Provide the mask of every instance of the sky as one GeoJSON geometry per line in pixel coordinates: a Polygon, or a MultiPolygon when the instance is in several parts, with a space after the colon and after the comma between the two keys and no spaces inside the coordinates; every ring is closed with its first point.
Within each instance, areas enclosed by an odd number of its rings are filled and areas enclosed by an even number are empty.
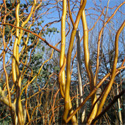
{"type": "MultiPolygon", "coordinates": [[[[92,8],[96,7],[94,5],[94,1],[96,1],[96,3],[97,5],[102,7],[102,9],[105,7],[107,7],[107,4],[108,0],[101,0],[101,3],[100,0],[94,0],[93,1],[92,3],[92,0],[87,0],[86,8],[85,6],[86,11],[88,27],[90,28],[92,27],[94,22],[97,20],[98,16],[94,15],[95,14],[99,15],[102,13],[98,11],[98,12],[92,9],[91,9],[88,11],[86,10],[88,9],[94,7],[92,8]],[[88,13],[89,11],[89,14],[92,14],[90,19],[89,15],[88,17],[88,13]]],[[[109,25],[107,25],[108,30],[106,29],[105,28],[106,35],[104,37],[104,47],[106,47],[108,38],[107,33],[110,28],[110,27],[114,28],[112,39],[114,42],[115,40],[115,38],[116,32],[124,20],[125,18],[125,5],[123,5],[120,9],[124,15],[122,13],[122,17],[120,13],[121,12],[117,12],[115,16],[113,17],[114,21],[112,20],[111,19],[112,23],[109,25]],[[119,22],[116,21],[118,20],[119,22]],[[120,18],[120,22],[119,20],[120,18]]],[[[119,4],[125,1],[123,0],[109,0],[109,7],[112,8],[114,7],[114,9],[108,9],[108,12],[106,20],[112,15],[116,8],[116,6],[121,5],[119,4]]],[[[56,35],[46,36],[46,40],[47,38],[49,42],[53,45],[55,45],[61,38],[60,34],[58,34],[56,35]]],[[[98,22],[95,28],[95,31],[96,31],[94,35],[93,38],[97,37],[99,35],[96,32],[99,32],[100,28],[99,30],[98,27],[102,28],[102,21],[99,21],[99,24],[98,22]]],[[[60,32],[61,24],[60,23],[52,25],[52,27],[56,27],[60,32]]],[[[83,35],[82,31],[81,26],[82,28],[81,20],[79,25],[78,28],[80,31],[81,36],[83,35]]],[[[53,14],[54,18],[53,16],[54,20],[56,17],[58,20],[58,13],[56,10],[53,14]]],[[[119,50],[123,52],[124,54],[124,47],[120,44],[119,46],[119,50]]],[[[70,36],[70,34],[68,38],[67,36],[67,44],[68,42],[69,43],[70,36]]],[[[50,21],[49,19],[45,19],[45,23],[50,21]]],[[[73,16],[74,21],[75,19],[76,15],[72,14],[73,16]]],[[[104,16],[102,16],[101,18],[103,21],[104,17],[104,16]]],[[[120,64],[122,63],[118,63],[118,67],[119,65],[120,64]]],[[[124,29],[124,34],[125,32],[125,27],[124,29]]],[[[98,6],[99,10],[101,9],[98,6]]],[[[77,8],[76,11],[77,12],[78,12],[77,8]]],[[[106,12],[106,8],[105,11],[103,12],[106,12]]],[[[124,35],[124,39],[125,40],[125,37],[124,35]]],[[[67,48],[68,44],[66,46],[67,48]]],[[[125,42],[125,41],[124,42],[123,40],[124,44],[125,42]]],[[[123,73],[125,73],[124,71],[123,73]]]]}
{"type": "MultiPolygon", "coordinates": [[[[87,19],[88,27],[91,27],[93,22],[94,22],[94,19],[92,23],[92,20],[88,15],[88,13],[89,12],[89,14],[96,14],[100,15],[101,13],[96,11],[92,9],[88,9],[90,10],[88,11],[86,11],[87,19]]],[[[52,9],[53,14],[49,17],[52,19],[48,19],[48,17],[46,18],[47,17],[43,17],[43,20],[45,20],[43,24],[43,25],[46,24],[46,23],[56,19],[58,20],[59,19],[58,16],[58,12],[53,10],[52,9]]],[[[117,5],[120,5],[118,4],[122,2],[125,0],[110,0],[109,5],[109,7],[113,7],[117,5]]],[[[102,7],[103,9],[104,5],[106,7],[107,5],[107,1],[109,0],[101,0],[103,2],[100,2],[100,0],[93,0],[94,1],[96,1],[96,3],[97,5],[102,7]]],[[[91,0],[87,0],[87,3],[85,9],[86,9],[94,7],[94,2],[93,3],[92,0],[91,0]]],[[[61,24],[59,23],[55,23],[57,24],[53,24],[52,27],[56,27],[60,32],[61,24]]],[[[113,13],[116,8],[115,8],[111,10],[113,11],[111,12],[112,11],[108,11],[108,16],[109,16],[113,13]]],[[[125,6],[124,4],[121,8],[123,13],[125,13],[125,6]]],[[[95,18],[95,22],[98,17],[95,15],[91,15],[92,18],[95,18]]],[[[74,20],[75,20],[76,16],[76,14],[74,15],[73,13],[72,15],[74,20]]],[[[78,28],[81,29],[81,20],[78,28]]],[[[58,36],[60,40],[60,36],[58,34],[56,37],[57,40],[57,36],[58,36]]],[[[100,18],[102,19],[105,17],[103,16],[100,18]]],[[[124,19],[123,17],[121,21],[125,20],[124,19]]],[[[78,12],[78,9],[76,9],[76,12],[78,12]]],[[[120,16],[120,13],[119,15],[117,14],[115,15],[120,16]]],[[[60,15],[62,14],[61,12],[60,15]]],[[[100,22],[101,24],[101,21],[100,22]]],[[[82,30],[81,31],[82,33],[82,30]]]]}
{"type": "MultiPolygon", "coordinates": [[[[107,6],[107,4],[108,0],[93,0],[87,0],[87,3],[85,9],[86,9],[87,21],[89,29],[90,28],[92,27],[94,22],[95,22],[98,17],[99,16],[93,15],[96,14],[100,15],[101,13],[102,12],[98,12],[92,9],[89,9],[90,8],[94,7],[94,2],[96,1],[96,3],[97,5],[102,7],[107,6]],[[91,14],[91,19],[90,16],[87,15],[90,14],[91,14]],[[88,8],[89,10],[87,11],[88,8]],[[96,19],[93,19],[94,18],[96,19]]],[[[52,14],[51,14],[47,16],[43,16],[42,18],[44,21],[42,25],[43,26],[49,22],[54,20],[58,20],[59,18],[58,14],[59,14],[57,10],[51,9],[52,14]]],[[[51,43],[49,44],[55,45],[59,40],[60,42],[61,37],[60,33],[55,33],[55,35],[53,34],[49,35],[46,35],[45,39],[51,43]]],[[[116,21],[116,19],[120,19],[120,21],[117,23],[119,24],[118,26],[116,22],[118,21],[113,22],[113,26],[116,31],[117,31],[118,28],[121,23],[122,23],[125,18],[125,15],[122,15],[123,16],[122,18],[120,13],[117,13],[114,18],[116,21]]],[[[124,1],[125,0],[110,0],[109,3],[109,7],[111,7],[118,6],[118,5],[124,1]]],[[[50,27],[53,28],[51,27],[56,27],[58,31],[59,29],[59,32],[61,28],[61,24],[59,23],[55,23],[57,24],[54,24],[50,27]]],[[[109,9],[108,13],[108,17],[109,16],[113,13],[116,8],[116,7],[115,8],[110,11],[109,9]]],[[[78,29],[80,29],[80,33],[82,37],[82,27],[81,29],[82,25],[80,20],[80,23],[78,29]]],[[[125,14],[125,5],[124,5],[119,9],[125,14]]],[[[100,27],[102,26],[102,22],[100,20],[99,22],[95,28],[95,29],[100,26],[100,27]]],[[[73,15],[73,19],[75,20],[77,12],[78,12],[78,9],[76,9],[76,14],[71,14],[73,15]]],[[[70,37],[70,35],[69,35],[66,40],[68,44],[70,37]]],[[[25,1],[23,0],[19,0],[23,3],[25,1]]],[[[61,11],[60,13],[60,17],[62,15],[61,11]]],[[[102,19],[105,17],[103,16],[100,18],[102,19]]],[[[120,49],[122,49],[124,48],[120,46],[120,49]]],[[[96,35],[99,35],[95,33],[94,35],[98,36],[96,35]]],[[[55,2],[52,0],[51,3],[55,2]]],[[[100,9],[99,6],[98,8],[100,9]]],[[[115,30],[114,33],[115,35],[115,30]]],[[[51,5],[50,7],[52,7],[51,5]]],[[[1,0],[0,1],[1,3],[1,0]]],[[[78,5],[79,7],[79,4],[78,5]]]]}

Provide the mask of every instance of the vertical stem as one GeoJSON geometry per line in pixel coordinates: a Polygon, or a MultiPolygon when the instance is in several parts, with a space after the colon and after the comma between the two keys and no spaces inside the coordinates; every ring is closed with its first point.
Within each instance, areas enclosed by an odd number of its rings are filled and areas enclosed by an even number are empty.
{"type": "MultiPolygon", "coordinates": [[[[19,41],[19,30],[20,29],[16,28],[16,36],[13,49],[13,53],[12,66],[12,71],[13,81],[16,87],[16,95],[17,99],[16,100],[16,114],[18,117],[18,119],[19,125],[23,125],[24,123],[24,119],[22,107],[21,100],[21,93],[20,95],[21,89],[21,77],[18,66],[19,64],[19,56],[18,52],[19,44],[18,45],[19,41]]],[[[16,26],[19,27],[19,10],[20,4],[18,0],[17,3],[18,1],[16,8],[16,14],[15,12],[16,16],[16,26]]]]}
{"type": "MultiPolygon", "coordinates": [[[[118,98],[118,111],[119,117],[120,125],[123,125],[122,116],[121,112],[120,108],[121,110],[121,105],[120,98],[118,98]]],[[[118,91],[119,87],[118,89],[118,83],[117,85],[117,95],[119,95],[119,89],[118,91]]]]}
{"type": "MultiPolygon", "coordinates": [[[[67,4],[66,6],[66,0],[63,0],[63,10],[61,22],[61,44],[60,59],[60,67],[61,69],[65,61],[65,27],[66,13],[66,8],[67,4]]],[[[61,75],[60,78],[60,88],[61,94],[64,98],[65,86],[65,68],[64,68],[60,75],[61,75]]]]}
{"type": "MultiPolygon", "coordinates": [[[[76,32],[78,26],[82,13],[83,9],[84,9],[86,4],[86,0],[82,3],[82,4],[79,10],[78,14],[76,18],[76,20],[74,24],[70,39],[70,40],[67,56],[67,69],[66,67],[67,73],[67,80],[66,84],[65,99],[65,108],[64,115],[65,121],[66,121],[68,114],[71,109],[71,107],[69,107],[70,102],[71,104],[70,97],[70,89],[71,75],[70,68],[71,58],[73,45],[76,32]]],[[[74,123],[78,121],[76,120],[75,120],[74,123]]]]}
{"type": "Polygon", "coordinates": [[[82,88],[82,84],[81,71],[81,62],[80,55],[81,57],[80,46],[80,32],[78,29],[76,33],[77,43],[77,59],[78,73],[78,79],[79,85],[80,99],[81,104],[83,102],[83,98],[82,95],[83,97],[82,88]]]}
{"type": "MultiPolygon", "coordinates": [[[[65,65],[66,61],[65,52],[65,27],[66,13],[66,9],[67,5],[66,0],[63,0],[63,10],[61,24],[61,45],[60,60],[60,68],[61,68],[59,76],[60,87],[60,91],[63,98],[66,97],[65,92],[65,65]]],[[[66,121],[69,110],[68,109],[67,111],[65,106],[64,117],[63,115],[63,120],[66,121]]],[[[71,99],[69,98],[68,108],[69,106],[70,110],[72,108],[71,99]]],[[[72,118],[72,122],[75,123],[76,122],[76,118],[74,115],[72,118]]]]}
{"type": "MultiPolygon", "coordinates": [[[[76,33],[77,43],[77,60],[78,74],[78,82],[79,86],[80,100],[81,104],[83,101],[83,96],[82,83],[81,70],[81,58],[80,60],[81,55],[80,46],[80,32],[78,29],[76,33]]],[[[82,109],[81,108],[82,115],[80,112],[81,117],[80,115],[81,119],[82,124],[83,123],[85,116],[85,108],[84,110],[82,109]]]]}
{"type": "MultiPolygon", "coordinates": [[[[78,86],[76,86],[76,96],[77,94],[76,101],[76,109],[79,105],[78,96],[78,86]]],[[[77,120],[78,118],[79,114],[78,116],[79,112],[77,112],[76,116],[77,114],[77,120]]]]}
{"type": "MultiPolygon", "coordinates": [[[[86,68],[87,72],[90,82],[90,90],[92,91],[96,85],[96,82],[95,84],[94,79],[90,63],[90,56],[89,52],[88,39],[88,29],[86,20],[85,9],[82,14],[82,19],[83,27],[83,31],[84,35],[83,33],[84,39],[83,40],[84,44],[83,42],[84,49],[85,63],[86,68]]],[[[92,106],[94,105],[94,108],[93,109],[93,110],[90,115],[87,122],[89,125],[91,122],[93,118],[94,120],[95,115],[96,117],[97,108],[97,104],[95,104],[95,105],[93,104],[96,102],[96,94],[95,94],[91,97],[92,105],[92,106]]]]}

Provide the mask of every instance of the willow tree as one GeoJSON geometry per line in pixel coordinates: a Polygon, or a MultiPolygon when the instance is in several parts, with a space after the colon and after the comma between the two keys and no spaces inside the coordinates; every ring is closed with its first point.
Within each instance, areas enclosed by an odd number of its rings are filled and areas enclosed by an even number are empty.
{"type": "Polygon", "coordinates": [[[59,1],[56,0],[52,1],[48,0],[44,1],[40,0],[24,1],[18,0],[2,0],[0,7],[0,50],[0,74],[0,105],[2,105],[2,113],[0,117],[4,122],[7,119],[9,123],[24,125],[22,124],[53,124],[57,122],[60,124],[65,123],[80,124],[81,119],[85,119],[83,124],[87,123],[88,124],[101,123],[99,119],[110,109],[114,103],[118,102],[118,109],[120,121],[122,125],[121,101],[119,98],[125,93],[122,87],[122,81],[115,80],[125,67],[124,65],[125,59],[124,55],[122,55],[122,49],[118,49],[124,45],[124,35],[120,36],[124,33],[125,22],[122,18],[124,14],[120,9],[124,6],[125,2],[120,1],[118,6],[110,7],[110,0],[107,0],[107,6],[103,6],[102,1],[95,2],[91,1],[92,8],[87,8],[87,0],[82,0],[72,1],[67,0],[59,1]],[[75,74],[77,69],[75,60],[78,60],[81,68],[79,73],[81,78],[81,83],[78,94],[76,89],[78,84],[78,75],[75,74]],[[121,17],[121,22],[114,28],[112,25],[118,21],[113,18],[117,17],[117,12],[121,17]],[[83,108],[84,105],[85,116],[76,117],[76,113],[83,108]],[[82,49],[81,53],[78,51],[82,56],[77,55],[76,35],[80,45],[78,49],[82,49]],[[75,109],[74,99],[78,99],[79,106],[75,109]],[[79,28],[82,35],[81,40],[76,33],[79,28]],[[88,110],[85,105],[86,102],[91,104],[88,110]],[[107,50],[104,45],[109,45],[107,50]],[[104,36],[107,36],[108,42],[106,40],[104,36]],[[112,62],[108,58],[112,57],[112,62]],[[80,57],[76,59],[76,55],[80,57]],[[115,87],[115,91],[111,89],[115,87]],[[110,37],[114,35],[114,38],[110,37]],[[114,47],[110,47],[111,44],[114,47]],[[120,59],[120,65],[118,62],[120,59]],[[118,63],[120,67],[117,67],[118,63]],[[91,103],[89,100],[91,97],[91,103]],[[108,102],[109,98],[111,102],[108,102]],[[10,109],[6,111],[5,109],[10,109]],[[116,90],[117,96],[115,93],[116,90]]]}
{"type": "MultiPolygon", "coordinates": [[[[125,21],[123,21],[123,22],[116,33],[115,42],[115,54],[112,72],[111,73],[111,77],[110,81],[103,91],[99,98],[97,100],[96,93],[97,89],[101,86],[104,81],[110,76],[110,72],[106,75],[98,82],[98,76],[100,65],[99,67],[100,53],[100,49],[101,39],[104,29],[109,22],[114,16],[120,7],[124,5],[125,3],[125,2],[121,3],[116,9],[112,15],[105,21],[99,33],[97,47],[97,56],[96,69],[95,73],[93,73],[91,64],[90,60],[89,45],[89,35],[88,37],[89,32],[86,19],[85,8],[86,4],[86,0],[82,1],[81,1],[79,10],[76,17],[76,19],[74,22],[72,15],[70,7],[70,1],[66,2],[66,0],[64,0],[63,3],[62,23],[61,24],[61,49],[60,64],[60,68],[61,68],[59,76],[60,80],[60,90],[62,94],[62,95],[65,99],[65,107],[64,114],[63,118],[65,123],[68,123],[71,118],[72,123],[74,124],[78,124],[78,122],[75,116],[75,115],[81,108],[90,97],[91,97],[91,103],[92,109],[88,117],[87,122],[88,124],[92,124],[96,122],[97,122],[97,118],[101,115],[102,109],[106,101],[106,99],[109,93],[114,82],[114,79],[116,75],[120,70],[120,69],[124,68],[124,63],[125,59],[123,62],[121,68],[117,69],[116,68],[117,63],[118,59],[118,44],[119,36],[125,26],[125,21]],[[88,75],[90,87],[90,93],[84,100],[80,105],[75,111],[73,111],[71,103],[70,91],[71,77],[71,58],[73,47],[73,45],[76,33],[80,19],[81,17],[83,29],[83,42],[84,56],[86,71],[88,75]],[[69,17],[71,21],[72,27],[73,27],[71,32],[69,45],[67,55],[67,59],[66,61],[65,48],[65,23],[67,11],[66,12],[67,5],[68,7],[69,17]],[[65,65],[66,67],[66,74],[67,78],[65,81],[65,65]],[[97,103],[100,99],[100,103],[99,104],[97,103]],[[70,114],[69,116],[67,115],[70,114]],[[67,4],[68,2],[68,6],[67,4]],[[67,64],[66,62],[67,60],[67,64]]],[[[93,29],[97,22],[96,22],[91,30],[93,29]]],[[[124,89],[122,93],[123,95],[124,91],[124,89]]],[[[108,9],[108,5],[107,3],[107,7],[108,9]]]]}

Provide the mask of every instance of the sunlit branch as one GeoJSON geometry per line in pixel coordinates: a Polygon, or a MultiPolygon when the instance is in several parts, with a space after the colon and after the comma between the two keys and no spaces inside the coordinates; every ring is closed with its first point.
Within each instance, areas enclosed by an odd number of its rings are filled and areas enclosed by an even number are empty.
{"type": "MultiPolygon", "coordinates": [[[[68,123],[74,114],[75,115],[77,113],[88,100],[88,99],[92,97],[92,96],[102,84],[111,74],[109,73],[102,78],[102,79],[91,92],[84,100],[76,110],[68,117],[66,123],[68,123]]],[[[123,67],[118,68],[115,75],[116,75],[121,71],[119,70],[125,69],[125,66],[121,66],[123,67]]]]}
{"type": "Polygon", "coordinates": [[[60,52],[60,50],[56,48],[52,45],[50,44],[43,38],[37,34],[31,31],[21,27],[14,26],[13,24],[5,23],[0,23],[0,25],[9,25],[16,28],[23,30],[32,34],[36,36],[46,43],[47,45],[59,52],[60,52]]]}
{"type": "Polygon", "coordinates": [[[106,99],[110,91],[114,81],[116,69],[118,58],[118,44],[119,36],[121,32],[125,26],[125,21],[124,21],[119,29],[116,34],[115,41],[115,56],[114,61],[113,68],[111,76],[111,79],[107,88],[102,99],[101,100],[98,110],[96,117],[97,116],[98,116],[101,112],[106,99]]]}

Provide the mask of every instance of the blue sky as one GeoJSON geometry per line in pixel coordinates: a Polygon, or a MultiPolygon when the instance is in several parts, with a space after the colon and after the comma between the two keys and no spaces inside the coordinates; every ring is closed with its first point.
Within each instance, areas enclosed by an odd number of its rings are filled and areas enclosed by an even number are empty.
{"type": "MultiPolygon", "coordinates": [[[[100,15],[101,13],[102,12],[98,12],[92,9],[91,9],[87,12],[86,10],[86,14],[87,16],[89,11],[89,14],[93,14],[91,15],[93,19],[94,18],[96,19],[94,20],[95,19],[92,20],[88,15],[87,17],[88,27],[90,28],[94,22],[95,22],[98,17],[99,16],[93,15],[96,14],[100,15]]],[[[58,12],[53,9],[51,10],[54,11],[53,14],[51,14],[49,18],[51,19],[48,19],[48,17],[43,17],[44,22],[43,25],[46,24],[46,23],[57,19],[57,20],[59,19],[58,12]]],[[[114,6],[118,5],[124,1],[125,0],[110,0],[109,5],[109,7],[114,7],[114,6]]],[[[103,9],[104,5],[106,7],[107,5],[107,1],[109,0],[101,0],[103,2],[99,2],[101,1],[99,0],[96,0],[96,3],[97,5],[102,7],[103,9]]],[[[94,2],[93,4],[92,0],[87,0],[87,3],[85,9],[86,9],[93,7],[94,9],[94,2]]],[[[57,23],[55,24],[54,24],[50,27],[56,27],[60,32],[61,24],[62,23],[57,23]]],[[[116,6],[113,10],[112,8],[112,13],[110,9],[108,12],[108,16],[109,16],[113,13],[116,8],[116,6]]],[[[125,13],[125,5],[124,5],[119,9],[122,10],[123,13],[125,13]]],[[[122,15],[120,13],[116,13],[116,17],[115,15],[114,18],[117,18],[122,15]]],[[[56,41],[58,36],[59,40],[60,38],[60,34],[56,34],[58,35],[54,35],[56,36],[56,41]]],[[[72,14],[72,15],[75,21],[75,19],[76,15],[72,14]]],[[[80,21],[79,28],[80,29],[81,29],[81,25],[82,25],[80,21]]],[[[122,22],[124,19],[124,17],[120,20],[122,24],[122,22]]],[[[102,23],[101,21],[97,24],[101,24],[102,23]]],[[[105,17],[103,16],[100,18],[102,19],[105,17]]],[[[76,13],[78,10],[79,9],[76,9],[76,13]]],[[[50,37],[54,37],[53,35],[50,37]]],[[[49,37],[46,38],[49,39],[49,37]]],[[[61,16],[61,11],[60,14],[61,16]]],[[[82,33],[82,30],[81,31],[82,33]]],[[[52,43],[53,45],[53,42],[52,43]]]]}
{"type": "MultiPolygon", "coordinates": [[[[94,1],[96,1],[96,3],[97,5],[102,7],[102,10],[104,6],[108,6],[107,5],[108,0],[101,0],[101,3],[100,0],[91,0],[87,0],[87,3],[85,9],[87,10],[87,8],[88,10],[89,8],[88,12],[86,10],[87,19],[88,27],[91,28],[96,20],[101,13],[101,12],[94,10],[90,7],[92,7],[95,8],[94,3],[94,1]],[[89,14],[91,14],[91,19],[88,15],[88,13],[89,11],[89,14]],[[98,16],[97,16],[93,14],[97,14],[98,16]],[[90,10],[89,7],[90,8],[91,8],[90,10]],[[94,18],[96,19],[93,19],[94,18]]],[[[116,38],[114,37],[116,32],[115,31],[115,30],[117,31],[117,30],[122,23],[125,18],[125,15],[124,15],[119,12],[117,12],[113,19],[115,19],[110,21],[112,21],[112,25],[114,28],[115,29],[114,32],[113,30],[114,33],[113,39],[116,38]]],[[[45,16],[42,17],[42,18],[44,21],[42,25],[43,26],[49,22],[54,20],[58,20],[59,19],[58,12],[57,10],[53,9],[51,9],[52,14],[45,16]]],[[[53,36],[53,32],[50,36],[48,35],[45,37],[48,42],[53,45],[55,45],[59,40],[60,42],[61,37],[60,33],[55,33],[53,36]]],[[[125,0],[110,0],[109,5],[109,7],[114,7],[114,9],[110,10],[109,8],[108,15],[106,16],[111,16],[111,15],[114,11],[117,8],[113,6],[117,6],[125,0]]],[[[96,32],[100,32],[99,31],[98,27],[102,27],[102,21],[99,21],[95,28],[94,28],[96,32]]],[[[54,24],[50,27],[56,27],[60,32],[61,25],[60,21],[59,23],[54,24]]],[[[122,12],[123,13],[125,14],[125,5],[123,5],[120,9],[122,12]]],[[[81,20],[79,26],[81,37],[82,35],[82,29],[81,26],[82,28],[81,20]]],[[[78,9],[76,9],[76,14],[72,14],[73,16],[74,21],[75,19],[75,18],[78,11],[78,9]]],[[[66,39],[67,43],[67,46],[70,38],[70,33],[69,35],[66,39]]],[[[95,33],[93,37],[94,38],[99,35],[95,33]]],[[[24,3],[24,0],[19,0],[23,3],[24,3]]],[[[121,45],[120,47],[121,51],[123,48],[121,45]]],[[[49,5],[51,6],[47,6],[50,7],[55,6],[53,5],[49,5]]],[[[105,17],[103,16],[100,18],[102,19],[105,17]]],[[[51,3],[55,2],[52,0],[51,3]]],[[[111,25],[107,25],[110,27],[111,27],[111,25]]],[[[80,5],[77,2],[78,6],[80,5]]],[[[40,12],[46,11],[44,10],[40,12]]],[[[61,13],[60,11],[60,15],[61,17],[61,13]]],[[[108,39],[107,35],[106,38],[107,39],[108,39]]],[[[100,10],[99,6],[98,9],[100,10]]],[[[124,31],[125,33],[125,28],[124,31]]]]}

